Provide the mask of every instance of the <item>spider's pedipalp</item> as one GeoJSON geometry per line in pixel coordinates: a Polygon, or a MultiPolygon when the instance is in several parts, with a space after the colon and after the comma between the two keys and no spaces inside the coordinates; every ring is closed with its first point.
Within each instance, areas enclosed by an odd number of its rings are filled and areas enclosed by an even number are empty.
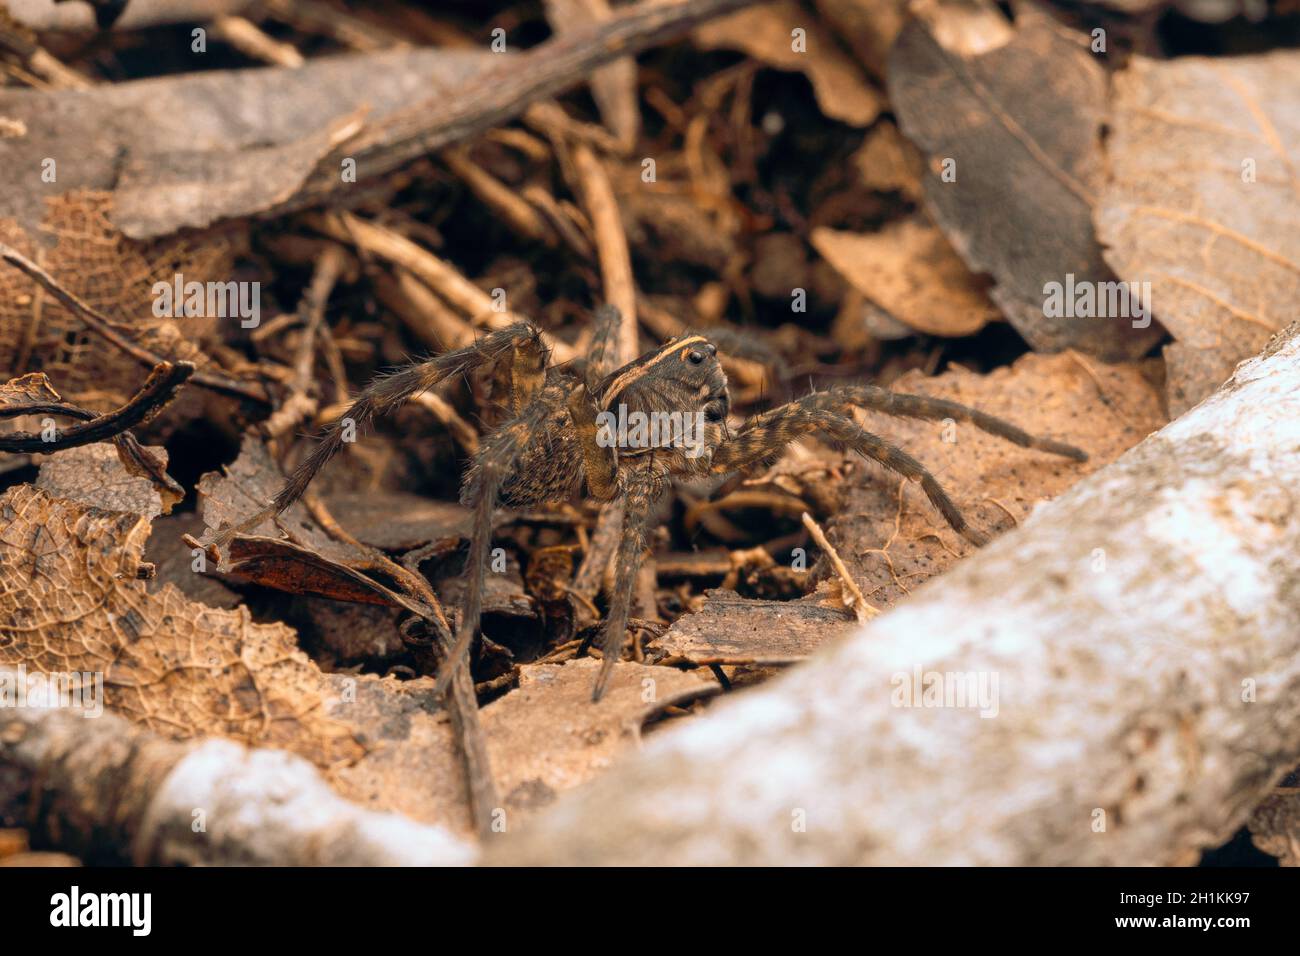
{"type": "Polygon", "coordinates": [[[590,386],[584,383],[574,388],[567,402],[569,417],[582,450],[583,468],[588,490],[591,495],[600,500],[610,500],[617,491],[618,454],[616,449],[601,440],[598,419],[600,410],[592,396],[590,386]]]}

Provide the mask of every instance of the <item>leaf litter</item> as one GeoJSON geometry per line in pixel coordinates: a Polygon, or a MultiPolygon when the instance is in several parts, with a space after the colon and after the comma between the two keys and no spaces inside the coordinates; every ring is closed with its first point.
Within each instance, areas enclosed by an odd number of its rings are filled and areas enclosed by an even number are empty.
{"type": "MultiPolygon", "coordinates": [[[[104,672],[107,707],[167,738],[224,737],[304,755],[349,799],[473,834],[474,740],[510,826],[607,769],[664,720],[689,720],[715,697],[767,679],[897,602],[970,552],[911,484],[813,438],[791,446],[771,465],[712,486],[680,486],[665,506],[630,627],[636,640],[601,706],[590,705],[591,639],[603,613],[597,507],[583,502],[495,515],[493,544],[502,550],[473,667],[476,727],[432,697],[438,627],[456,624],[468,515],[455,498],[467,452],[498,418],[489,379],[455,380],[351,446],[303,503],[213,551],[204,532],[239,523],[273,494],[316,430],[378,369],[466,342],[508,317],[491,306],[497,289],[569,356],[582,357],[587,314],[608,293],[637,305],[640,350],[694,327],[719,343],[739,416],[834,383],[865,380],[966,403],[1089,451],[1086,466],[1018,448],[966,427],[858,413],[859,422],[926,462],[977,527],[1001,534],[1197,400],[1282,320],[1294,290],[1291,52],[1212,58],[1097,57],[1088,49],[1087,15],[1016,3],[1012,20],[991,5],[841,1],[757,6],[699,24],[676,11],[581,2],[546,5],[554,45],[505,56],[542,69],[508,89],[485,24],[438,12],[379,13],[301,67],[248,68],[247,53],[222,49],[213,69],[113,82],[82,61],[85,89],[0,89],[0,159],[15,165],[61,155],[58,183],[9,191],[0,207],[0,241],[38,264],[136,349],[104,344],[81,311],[17,270],[0,271],[0,406],[75,404],[88,416],[123,406],[157,361],[186,362],[239,384],[242,395],[191,382],[136,431],[80,447],[0,458],[0,665],[104,672]],[[1047,316],[1044,284],[1069,274],[1082,281],[1150,281],[1156,324],[1047,316]],[[154,314],[153,284],[179,274],[203,281],[261,280],[263,323],[154,314]],[[336,161],[348,146],[376,164],[358,188],[341,189],[336,161]],[[602,215],[578,171],[608,178],[616,216],[602,215]],[[605,43],[614,35],[671,40],[635,58],[605,43]],[[626,273],[609,256],[611,222],[627,236],[626,273]],[[327,253],[336,264],[320,303],[308,293],[327,253]],[[433,91],[443,101],[422,114],[409,104],[433,91]],[[561,91],[586,81],[593,100],[561,91]],[[814,56],[791,48],[797,30],[814,56]]],[[[1288,851],[1277,813],[1259,825],[1261,843],[1288,851]]],[[[39,415],[0,421],[0,438],[40,428],[39,415]]]]}

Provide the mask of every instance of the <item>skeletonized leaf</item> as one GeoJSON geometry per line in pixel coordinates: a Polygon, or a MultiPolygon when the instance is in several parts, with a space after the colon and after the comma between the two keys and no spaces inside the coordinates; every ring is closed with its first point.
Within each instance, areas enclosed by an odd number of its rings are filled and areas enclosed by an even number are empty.
{"type": "Polygon", "coordinates": [[[1274,332],[1295,318],[1300,296],[1300,52],[1282,51],[1258,56],[1207,59],[1192,57],[1160,62],[1136,56],[1115,78],[1111,135],[1106,146],[1111,174],[1095,216],[1108,263],[1127,281],[1149,283],[1154,313],[1177,341],[1167,348],[1170,411],[1177,414],[1199,401],[1229,377],[1236,363],[1258,352],[1274,332]]]}
{"type": "Polygon", "coordinates": [[[297,648],[294,632],[285,626],[253,623],[247,608],[213,609],[193,601],[168,584],[152,595],[137,575],[150,525],[145,517],[101,510],[57,498],[29,485],[19,485],[0,498],[0,664],[25,665],[30,672],[101,674],[105,706],[169,737],[229,736],[249,743],[289,749],[323,766],[359,757],[362,749],[345,726],[324,714],[325,686],[319,669],[297,648]]]}
{"type": "MultiPolygon", "coordinates": [[[[79,502],[104,510],[125,512],[151,519],[170,510],[175,498],[174,493],[164,502],[159,489],[148,477],[131,473],[123,465],[118,449],[107,441],[36,457],[42,463],[36,485],[54,496],[79,502]]],[[[158,460],[161,467],[166,468],[168,457],[166,449],[160,446],[144,449],[158,460]]]]}
{"type": "MultiPolygon", "coordinates": [[[[180,319],[155,314],[155,282],[173,283],[178,272],[188,281],[229,280],[232,244],[226,237],[189,235],[148,242],[129,241],[108,221],[113,199],[109,192],[74,188],[58,196],[46,192],[64,187],[67,163],[59,166],[59,184],[26,183],[26,187],[0,190],[0,241],[37,262],[76,297],[120,324],[119,332],[163,359],[190,361],[202,370],[210,362],[199,343],[222,333],[221,320],[197,316],[180,319]]],[[[40,368],[49,374],[67,400],[93,410],[105,410],[124,403],[140,386],[140,363],[89,332],[79,316],[57,301],[20,271],[7,265],[0,269],[0,368],[40,368]]],[[[68,149],[82,162],[79,145],[66,143],[42,124],[43,144],[62,163],[68,149]]],[[[6,140],[0,138],[0,164],[19,169],[33,154],[6,151],[6,140]]],[[[167,418],[184,409],[198,415],[202,402],[188,390],[180,395],[167,418]]],[[[6,115],[5,94],[0,92],[0,115],[6,115]]]]}

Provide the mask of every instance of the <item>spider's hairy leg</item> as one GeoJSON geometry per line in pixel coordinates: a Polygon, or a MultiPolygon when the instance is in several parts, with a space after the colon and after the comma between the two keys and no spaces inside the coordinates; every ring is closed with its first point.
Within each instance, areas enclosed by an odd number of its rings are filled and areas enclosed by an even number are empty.
{"type": "Polygon", "coordinates": [[[723,443],[714,453],[711,470],[716,473],[727,473],[761,461],[774,455],[792,441],[806,435],[820,432],[908,479],[917,480],[930,501],[952,528],[968,541],[978,546],[987,542],[987,536],[970,525],[933,475],[917,460],[901,449],[862,428],[850,419],[817,403],[802,400],[784,405],[751,419],[728,441],[723,443]]]}
{"type": "MultiPolygon", "coordinates": [[[[528,323],[517,323],[486,336],[474,344],[408,366],[377,378],[363,391],[345,415],[331,426],[308,458],[301,463],[274,500],[275,513],[281,513],[300,496],[317,473],[342,447],[345,422],[350,421],[359,429],[369,424],[375,417],[390,414],[412,397],[433,387],[452,376],[486,364],[492,364],[509,354],[513,359],[512,365],[540,363],[544,368],[546,351],[541,342],[539,330],[528,323]]],[[[512,403],[520,408],[533,398],[541,386],[540,378],[526,387],[531,394],[512,396],[512,403]]]]}
{"type": "Polygon", "coordinates": [[[547,354],[538,329],[527,323],[517,323],[485,336],[473,344],[402,368],[374,379],[360,394],[345,415],[329,426],[309,456],[301,462],[266,509],[217,538],[221,540],[279,514],[301,497],[315,476],[342,448],[349,423],[357,430],[369,425],[376,417],[391,413],[407,400],[454,375],[488,364],[493,364],[510,354],[513,388],[512,405],[517,409],[530,402],[540,389],[544,378],[547,354]],[[540,374],[533,375],[533,366],[540,366],[540,374]]]}
{"type": "Polygon", "coordinates": [[[1080,461],[1088,461],[1087,453],[1069,444],[1029,434],[1015,425],[971,407],[947,400],[925,396],[896,393],[876,386],[863,385],[859,386],[840,386],[809,396],[804,400],[813,406],[833,409],[849,417],[853,406],[875,410],[893,416],[939,421],[950,418],[956,421],[967,422],[984,431],[1025,448],[1037,449],[1080,461]]]}
{"type": "Polygon", "coordinates": [[[639,570],[652,516],[652,507],[661,483],[648,465],[625,472],[623,532],[616,556],[616,580],[610,599],[610,609],[600,639],[602,658],[601,667],[593,689],[592,700],[597,703],[605,693],[615,665],[619,661],[624,643],[635,581],[639,570]]]}
{"type": "Polygon", "coordinates": [[[611,304],[601,305],[595,312],[592,321],[592,336],[586,362],[585,379],[588,390],[594,395],[598,383],[624,363],[619,361],[618,351],[621,313],[617,307],[611,304]]]}
{"type": "Polygon", "coordinates": [[[492,520],[501,488],[527,445],[542,431],[545,421],[555,410],[555,403],[543,396],[530,403],[522,413],[493,432],[485,441],[467,476],[460,499],[473,510],[469,549],[465,567],[465,592],[456,641],[443,663],[433,691],[436,697],[448,689],[457,669],[465,662],[468,650],[480,624],[486,571],[492,534],[492,520]]]}

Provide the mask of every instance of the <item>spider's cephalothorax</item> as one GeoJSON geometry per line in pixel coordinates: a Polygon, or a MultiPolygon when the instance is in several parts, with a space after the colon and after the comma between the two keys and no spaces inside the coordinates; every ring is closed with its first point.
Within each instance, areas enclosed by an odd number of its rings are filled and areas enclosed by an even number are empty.
{"type": "Polygon", "coordinates": [[[405,367],[372,383],[297,469],[268,508],[239,527],[251,527],[287,508],[342,445],[343,424],[349,420],[359,427],[452,375],[489,365],[510,418],[486,436],[463,484],[462,499],[473,511],[464,602],[455,644],[438,677],[437,691],[445,690],[478,631],[494,510],[499,499],[516,505],[567,500],[578,494],[622,503],[624,527],[615,561],[615,579],[601,641],[603,663],[592,698],[599,700],[623,647],[634,582],[657,499],[673,477],[731,473],[771,458],[792,441],[809,434],[821,434],[920,484],[932,504],[958,533],[978,545],[986,536],[971,527],[931,473],[907,453],[862,428],[853,418],[854,408],[867,408],[903,417],[966,422],[1019,445],[1084,461],[1088,455],[1073,446],[1030,435],[1010,423],[957,403],[921,396],[897,394],[872,386],[842,386],[819,392],[747,419],[733,434],[726,425],[731,402],[716,347],[703,335],[685,334],[621,367],[611,368],[619,312],[608,306],[598,310],[590,353],[582,369],[553,368],[539,330],[523,322],[492,333],[473,345],[405,367]]]}
{"type": "Polygon", "coordinates": [[[688,333],[610,373],[591,390],[584,386],[575,392],[569,406],[572,420],[586,451],[588,488],[596,498],[609,498],[618,492],[617,481],[608,480],[632,467],[645,466],[663,477],[708,473],[714,450],[723,442],[730,405],[726,376],[717,358],[717,348],[703,336],[688,333]],[[592,432],[589,418],[592,408],[597,410],[592,432]]]}
{"type": "MultiPolygon", "coordinates": [[[[599,370],[589,361],[590,377],[555,370],[538,400],[547,411],[541,425],[519,452],[518,460],[502,484],[502,499],[513,506],[568,500],[579,493],[606,502],[620,494],[620,475],[641,462],[663,478],[708,473],[713,451],[723,441],[731,400],[715,346],[701,335],[682,336],[589,384],[599,370]]],[[[461,498],[472,505],[475,468],[470,467],[461,498]]]]}

